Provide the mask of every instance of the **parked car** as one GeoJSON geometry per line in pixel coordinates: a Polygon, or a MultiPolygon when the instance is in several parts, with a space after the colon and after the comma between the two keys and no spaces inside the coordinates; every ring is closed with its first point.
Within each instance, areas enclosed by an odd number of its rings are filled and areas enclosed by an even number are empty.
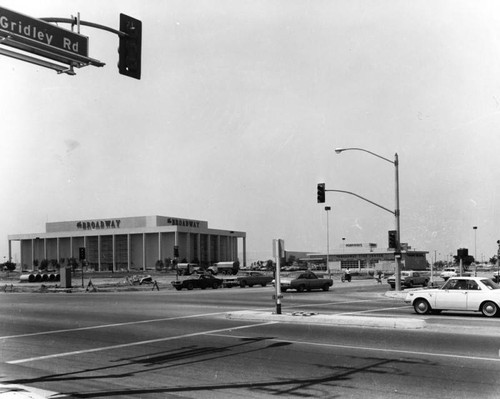
{"type": "Polygon", "coordinates": [[[459,271],[457,268],[446,268],[441,272],[440,277],[446,280],[451,277],[454,277],[458,275],[459,271]]]}
{"type": "Polygon", "coordinates": [[[240,286],[240,283],[237,277],[235,276],[223,276],[225,277],[221,277],[222,281],[222,286],[227,288],[231,288],[236,286],[240,286]]]}
{"type": "Polygon", "coordinates": [[[264,273],[256,271],[240,271],[236,276],[240,286],[243,288],[247,286],[251,287],[255,285],[260,285],[264,287],[272,281],[273,277],[264,273]]]}
{"type": "Polygon", "coordinates": [[[496,271],[495,273],[494,271],[492,278],[495,283],[500,283],[500,271],[496,271]]]}
{"type": "Polygon", "coordinates": [[[330,278],[320,278],[314,273],[310,271],[305,271],[303,272],[294,272],[282,277],[280,280],[281,291],[285,292],[289,289],[296,289],[297,292],[310,291],[313,289],[321,289],[327,292],[333,284],[333,280],[330,278]]]}
{"type": "Polygon", "coordinates": [[[171,282],[171,283],[175,289],[180,290],[184,289],[191,290],[197,288],[205,289],[210,287],[216,289],[223,286],[223,280],[208,274],[193,274],[187,278],[180,280],[176,280],[171,282]]]}
{"type": "MultiPolygon", "coordinates": [[[[401,286],[411,288],[416,285],[428,286],[429,281],[429,276],[420,272],[416,271],[410,271],[404,270],[406,271],[401,271],[401,286]]],[[[395,286],[395,282],[396,278],[394,275],[387,277],[387,282],[394,290],[395,286]]]]}
{"type": "Polygon", "coordinates": [[[500,314],[500,286],[488,278],[480,277],[450,277],[441,288],[416,290],[409,292],[405,298],[405,302],[411,304],[417,314],[438,313],[444,310],[467,311],[482,312],[484,316],[491,317],[500,314]]]}

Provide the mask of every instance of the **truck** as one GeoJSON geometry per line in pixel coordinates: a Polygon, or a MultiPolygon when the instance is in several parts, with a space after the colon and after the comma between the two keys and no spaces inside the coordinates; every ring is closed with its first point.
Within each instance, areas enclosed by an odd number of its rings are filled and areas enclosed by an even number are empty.
{"type": "Polygon", "coordinates": [[[177,271],[177,275],[192,275],[193,273],[197,273],[200,269],[200,265],[193,263],[178,263],[176,266],[177,271]]]}
{"type": "MultiPolygon", "coordinates": [[[[410,288],[416,285],[428,286],[429,281],[429,276],[425,273],[420,272],[416,271],[405,270],[401,272],[401,286],[410,288]]],[[[387,278],[388,283],[394,290],[395,286],[395,275],[393,275],[387,278]]]]}
{"type": "Polygon", "coordinates": [[[212,273],[213,275],[222,274],[231,275],[235,275],[238,273],[239,267],[239,262],[237,261],[235,262],[231,261],[227,261],[225,262],[219,262],[215,263],[211,266],[208,268],[208,272],[212,273]]]}

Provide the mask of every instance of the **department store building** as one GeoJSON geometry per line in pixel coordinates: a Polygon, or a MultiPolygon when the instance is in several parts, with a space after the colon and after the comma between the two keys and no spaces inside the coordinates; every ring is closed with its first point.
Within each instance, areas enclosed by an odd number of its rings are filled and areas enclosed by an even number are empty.
{"type": "Polygon", "coordinates": [[[85,256],[88,267],[98,271],[124,271],[153,269],[158,261],[167,259],[192,262],[209,265],[216,262],[239,260],[242,266],[246,265],[246,232],[208,228],[208,221],[161,216],[141,216],[118,218],[83,220],[46,223],[46,233],[17,234],[8,236],[9,259],[12,259],[12,242],[16,241],[20,242],[20,263],[23,270],[34,270],[36,261],[55,259],[59,261],[71,258],[79,259],[80,248],[85,248],[85,256]],[[238,258],[239,242],[242,249],[242,259],[238,258]]]}

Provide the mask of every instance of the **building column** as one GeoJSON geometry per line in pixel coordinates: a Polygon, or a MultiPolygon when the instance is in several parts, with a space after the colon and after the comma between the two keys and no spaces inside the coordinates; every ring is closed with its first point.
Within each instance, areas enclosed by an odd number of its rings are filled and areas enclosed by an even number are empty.
{"type": "Polygon", "coordinates": [[[142,235],[143,238],[142,243],[142,251],[143,271],[147,270],[146,269],[146,235],[144,232],[142,235]]]}
{"type": "Polygon", "coordinates": [[[242,247],[243,253],[243,267],[246,267],[247,263],[246,258],[246,237],[243,237],[243,241],[242,243],[243,249],[242,247]]]}
{"type": "Polygon", "coordinates": [[[210,266],[211,260],[211,235],[209,234],[207,234],[207,257],[208,257],[207,261],[210,266]]]}
{"type": "Polygon", "coordinates": [[[97,244],[98,262],[98,271],[101,271],[101,237],[99,234],[97,237],[98,246],[97,244]]]}
{"type": "Polygon", "coordinates": [[[216,263],[217,262],[221,261],[221,236],[219,235],[217,235],[216,245],[217,249],[216,263]]]}
{"type": "Polygon", "coordinates": [[[161,239],[161,232],[158,232],[158,260],[162,261],[162,256],[161,239]]]}
{"type": "Polygon", "coordinates": [[[187,238],[186,239],[186,247],[187,245],[186,252],[186,258],[188,264],[190,262],[191,254],[191,235],[188,231],[186,234],[187,238]]]}
{"type": "Polygon", "coordinates": [[[31,243],[32,246],[31,249],[32,254],[31,259],[31,270],[34,271],[35,250],[35,240],[33,239],[32,238],[31,243]]]}
{"type": "Polygon", "coordinates": [[[87,261],[89,255],[87,247],[87,236],[83,236],[83,246],[85,249],[86,255],[85,255],[87,259],[79,261],[81,262],[82,270],[82,274],[84,269],[84,264],[88,264],[87,261]]]}
{"type": "Polygon", "coordinates": [[[201,235],[200,233],[196,233],[197,247],[197,257],[199,261],[200,263],[201,261],[201,235]]]}
{"type": "Polygon", "coordinates": [[[112,234],[112,269],[114,273],[116,270],[116,253],[115,255],[116,247],[115,238],[115,234],[112,234]]]}
{"type": "Polygon", "coordinates": [[[58,236],[56,239],[56,260],[58,264],[60,260],[60,239],[58,236]]]}
{"type": "Polygon", "coordinates": [[[74,258],[73,251],[73,236],[71,236],[70,239],[70,258],[74,258]]]}
{"type": "Polygon", "coordinates": [[[131,262],[131,238],[130,234],[127,234],[127,268],[128,272],[130,272],[131,262]]]}

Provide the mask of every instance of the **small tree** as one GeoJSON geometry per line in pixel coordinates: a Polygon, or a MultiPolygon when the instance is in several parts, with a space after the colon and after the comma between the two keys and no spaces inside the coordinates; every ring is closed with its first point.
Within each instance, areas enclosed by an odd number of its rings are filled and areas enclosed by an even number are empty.
{"type": "Polygon", "coordinates": [[[48,269],[49,261],[46,259],[42,259],[41,263],[40,261],[39,269],[42,270],[46,270],[48,269]]]}
{"type": "Polygon", "coordinates": [[[50,264],[52,268],[52,269],[56,269],[58,270],[60,269],[60,265],[57,259],[52,259],[50,260],[50,264]]]}
{"type": "Polygon", "coordinates": [[[6,262],[2,264],[3,268],[7,270],[8,271],[14,271],[16,267],[16,264],[10,261],[6,261],[6,262]]]}

